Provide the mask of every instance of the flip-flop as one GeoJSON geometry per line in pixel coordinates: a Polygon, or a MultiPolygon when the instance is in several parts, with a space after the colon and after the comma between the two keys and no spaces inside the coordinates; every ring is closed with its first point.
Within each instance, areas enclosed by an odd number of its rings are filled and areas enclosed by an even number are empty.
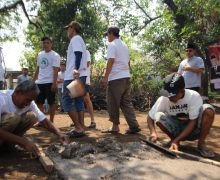
{"type": "Polygon", "coordinates": [[[79,138],[85,136],[85,133],[83,132],[78,132],[74,130],[71,131],[66,134],[71,138],[79,138]]]}
{"type": "Polygon", "coordinates": [[[126,130],[126,133],[124,134],[135,134],[141,131],[141,129],[137,127],[138,128],[134,128],[126,130]]]}
{"type": "Polygon", "coordinates": [[[112,130],[110,127],[109,129],[104,129],[100,131],[103,133],[119,133],[119,131],[112,130]]]}
{"type": "Polygon", "coordinates": [[[207,158],[211,158],[215,157],[215,156],[214,152],[208,149],[208,148],[204,146],[202,147],[198,147],[197,150],[200,154],[201,156],[207,158]]]}

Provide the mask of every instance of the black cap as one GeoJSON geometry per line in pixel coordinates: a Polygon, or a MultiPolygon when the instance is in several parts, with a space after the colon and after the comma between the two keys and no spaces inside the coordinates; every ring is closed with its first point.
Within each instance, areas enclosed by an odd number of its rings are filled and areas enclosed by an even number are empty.
{"type": "Polygon", "coordinates": [[[183,76],[179,75],[181,74],[176,73],[172,73],[172,74],[166,76],[164,80],[164,91],[165,89],[168,93],[165,95],[164,93],[164,96],[168,97],[172,97],[177,95],[180,90],[185,88],[185,82],[183,76]]]}
{"type": "Polygon", "coordinates": [[[104,34],[104,36],[107,36],[108,33],[113,33],[114,36],[119,37],[120,35],[119,36],[120,29],[119,28],[115,26],[112,26],[108,28],[108,29],[104,34]]]}
{"type": "Polygon", "coordinates": [[[192,43],[187,43],[186,49],[196,49],[196,45],[192,43]]]}

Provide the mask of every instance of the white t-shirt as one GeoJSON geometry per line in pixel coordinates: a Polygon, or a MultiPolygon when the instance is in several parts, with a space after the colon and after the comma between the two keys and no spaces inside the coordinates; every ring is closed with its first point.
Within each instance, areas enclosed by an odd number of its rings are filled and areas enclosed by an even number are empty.
{"type": "Polygon", "coordinates": [[[86,46],[84,42],[84,41],[81,36],[77,35],[73,36],[68,47],[67,53],[67,57],[66,68],[65,76],[64,80],[72,80],[74,79],[73,75],[73,71],[75,68],[75,63],[76,59],[75,54],[76,51],[82,52],[82,57],[79,69],[80,77],[85,76],[87,76],[87,63],[86,50],[86,46]]]}
{"type": "MultiPolygon", "coordinates": [[[[60,71],[59,73],[58,71],[58,79],[63,79],[64,81],[65,74],[65,70],[64,72],[60,71]]],[[[62,88],[63,87],[63,83],[58,83],[58,88],[62,88]]]]}
{"type": "Polygon", "coordinates": [[[14,91],[15,90],[1,90],[0,93],[0,123],[1,121],[1,115],[4,113],[8,113],[13,112],[19,115],[21,115],[27,112],[34,112],[36,114],[38,121],[43,121],[46,117],[38,108],[34,101],[32,101],[30,105],[25,107],[25,108],[20,109],[15,106],[12,100],[12,95],[14,91]]]}
{"type": "Polygon", "coordinates": [[[0,47],[0,81],[3,81],[4,79],[4,71],[2,63],[3,62],[2,55],[2,51],[0,47]]]}
{"type": "Polygon", "coordinates": [[[54,67],[60,67],[60,55],[54,51],[52,50],[48,52],[42,51],[38,54],[37,62],[37,66],[39,66],[39,71],[38,78],[36,82],[38,84],[40,84],[53,83],[54,77],[54,67]]]}
{"type": "Polygon", "coordinates": [[[114,60],[113,66],[108,78],[108,81],[124,78],[130,77],[129,62],[129,51],[127,46],[124,42],[119,39],[115,39],[108,45],[107,54],[107,59],[113,58],[114,60]]]}
{"type": "MultiPolygon", "coordinates": [[[[90,78],[91,72],[90,74],[91,67],[90,63],[88,67],[87,65],[87,73],[86,84],[89,85],[90,85],[90,78]]],[[[87,57],[87,63],[90,62],[91,64],[91,56],[89,51],[87,50],[86,49],[87,57]]]]}
{"type": "Polygon", "coordinates": [[[197,87],[201,87],[201,73],[197,73],[189,71],[183,71],[184,66],[187,65],[191,66],[192,67],[203,68],[204,70],[204,63],[201,57],[194,56],[189,59],[185,59],[181,62],[179,66],[178,73],[182,75],[184,77],[185,83],[185,88],[197,87]]]}
{"type": "Polygon", "coordinates": [[[201,96],[196,91],[185,89],[185,93],[184,97],[175,103],[171,102],[169,99],[169,98],[161,96],[156,102],[153,106],[149,112],[149,116],[153,119],[155,120],[155,114],[158,112],[162,112],[168,115],[175,116],[182,120],[196,120],[194,119],[198,118],[200,109],[202,107],[203,103],[201,96]]]}

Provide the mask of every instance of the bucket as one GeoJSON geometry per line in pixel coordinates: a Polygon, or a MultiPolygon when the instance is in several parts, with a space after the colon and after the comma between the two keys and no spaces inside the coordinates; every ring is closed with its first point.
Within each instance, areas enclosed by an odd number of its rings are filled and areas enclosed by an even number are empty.
{"type": "Polygon", "coordinates": [[[83,84],[79,79],[76,79],[72,81],[67,87],[67,88],[69,92],[69,96],[72,98],[81,97],[79,96],[84,96],[85,94],[85,88],[83,84]]]}

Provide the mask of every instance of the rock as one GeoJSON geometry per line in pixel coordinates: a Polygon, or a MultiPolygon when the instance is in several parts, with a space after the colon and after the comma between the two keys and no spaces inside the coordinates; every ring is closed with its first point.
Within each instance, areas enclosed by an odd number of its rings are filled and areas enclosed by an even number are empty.
{"type": "Polygon", "coordinates": [[[60,146],[58,145],[52,144],[47,148],[46,153],[47,155],[52,156],[57,156],[59,154],[60,146]]]}
{"type": "Polygon", "coordinates": [[[90,144],[83,144],[80,146],[80,150],[79,148],[77,152],[76,150],[76,155],[79,156],[83,157],[84,156],[91,153],[93,154],[95,152],[95,148],[90,144]]]}
{"type": "Polygon", "coordinates": [[[69,159],[73,157],[74,156],[76,151],[80,148],[80,144],[77,142],[73,142],[65,146],[64,150],[61,152],[61,157],[65,159],[69,159]]]}

